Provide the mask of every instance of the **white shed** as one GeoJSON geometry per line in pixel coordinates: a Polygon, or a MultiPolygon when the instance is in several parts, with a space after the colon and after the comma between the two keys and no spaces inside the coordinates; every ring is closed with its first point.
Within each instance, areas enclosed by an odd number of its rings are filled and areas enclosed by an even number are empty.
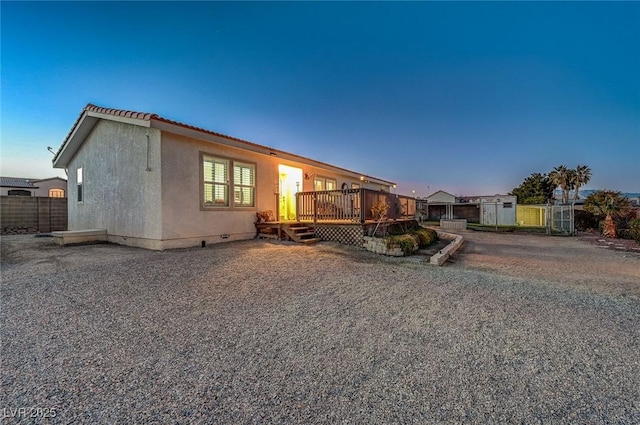
{"type": "Polygon", "coordinates": [[[508,195],[495,195],[491,196],[480,196],[480,218],[481,224],[488,225],[494,225],[503,226],[516,225],[517,196],[508,195]]]}

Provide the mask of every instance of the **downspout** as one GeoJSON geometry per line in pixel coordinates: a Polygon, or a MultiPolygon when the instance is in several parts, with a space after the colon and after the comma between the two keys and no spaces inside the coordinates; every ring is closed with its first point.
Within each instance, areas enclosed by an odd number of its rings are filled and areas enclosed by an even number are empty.
{"type": "Polygon", "coordinates": [[[150,164],[150,138],[148,132],[146,135],[145,133],[147,145],[146,156],[146,171],[149,172],[151,171],[150,164]]]}

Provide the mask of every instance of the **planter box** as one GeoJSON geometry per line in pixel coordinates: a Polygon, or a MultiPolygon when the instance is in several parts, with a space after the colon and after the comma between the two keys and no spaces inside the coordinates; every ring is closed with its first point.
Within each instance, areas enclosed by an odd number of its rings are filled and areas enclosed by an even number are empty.
{"type": "MultiPolygon", "coordinates": [[[[400,246],[387,247],[387,240],[383,238],[379,238],[364,236],[364,242],[363,247],[369,251],[379,254],[390,256],[398,257],[405,256],[404,252],[400,246]]],[[[413,252],[416,252],[418,249],[418,244],[415,242],[413,252]]]]}
{"type": "Polygon", "coordinates": [[[454,229],[459,230],[463,230],[467,229],[467,220],[465,219],[455,219],[453,220],[440,220],[440,228],[444,230],[449,230],[454,229]]]}

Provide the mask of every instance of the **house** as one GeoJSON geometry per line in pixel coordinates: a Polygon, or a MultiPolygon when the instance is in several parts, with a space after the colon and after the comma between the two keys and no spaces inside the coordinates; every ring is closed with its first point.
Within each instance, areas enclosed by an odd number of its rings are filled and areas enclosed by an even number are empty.
{"type": "Polygon", "coordinates": [[[81,112],[53,159],[53,167],[67,169],[69,178],[68,227],[70,231],[106,229],[108,241],[158,250],[183,247],[198,246],[202,244],[255,238],[256,232],[256,213],[270,211],[272,220],[283,222],[300,220],[302,215],[317,222],[321,210],[335,218],[348,219],[359,217],[366,220],[360,200],[366,201],[365,193],[390,195],[393,182],[348,170],[343,168],[168,119],[154,114],[105,108],[88,104],[81,112]],[[324,195],[327,201],[321,203],[317,194],[324,195]]]}
{"type": "Polygon", "coordinates": [[[55,177],[44,179],[27,178],[5,177],[0,177],[0,196],[25,196],[46,197],[65,198],[67,193],[67,180],[59,177],[55,177]]]}
{"type": "Polygon", "coordinates": [[[478,223],[486,225],[516,225],[516,215],[517,197],[510,195],[470,196],[458,197],[444,191],[440,190],[425,198],[421,211],[426,220],[430,221],[441,220],[458,220],[463,219],[470,223],[478,223]]]}
{"type": "Polygon", "coordinates": [[[445,191],[439,190],[425,198],[423,215],[427,221],[435,221],[443,219],[449,220],[454,219],[465,219],[470,223],[480,223],[480,217],[479,200],[472,197],[458,197],[445,191]]]}

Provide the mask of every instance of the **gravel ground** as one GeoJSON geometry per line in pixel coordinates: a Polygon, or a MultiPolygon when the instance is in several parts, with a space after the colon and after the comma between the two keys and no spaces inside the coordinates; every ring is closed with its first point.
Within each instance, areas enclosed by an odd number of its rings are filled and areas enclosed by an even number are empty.
{"type": "Polygon", "coordinates": [[[572,238],[465,232],[466,246],[446,267],[430,266],[413,258],[389,258],[330,243],[308,246],[255,240],[193,249],[155,252],[113,245],[57,247],[49,239],[30,236],[2,237],[1,334],[1,406],[4,423],[405,423],[640,424],[640,255],[601,249],[572,238]]]}

